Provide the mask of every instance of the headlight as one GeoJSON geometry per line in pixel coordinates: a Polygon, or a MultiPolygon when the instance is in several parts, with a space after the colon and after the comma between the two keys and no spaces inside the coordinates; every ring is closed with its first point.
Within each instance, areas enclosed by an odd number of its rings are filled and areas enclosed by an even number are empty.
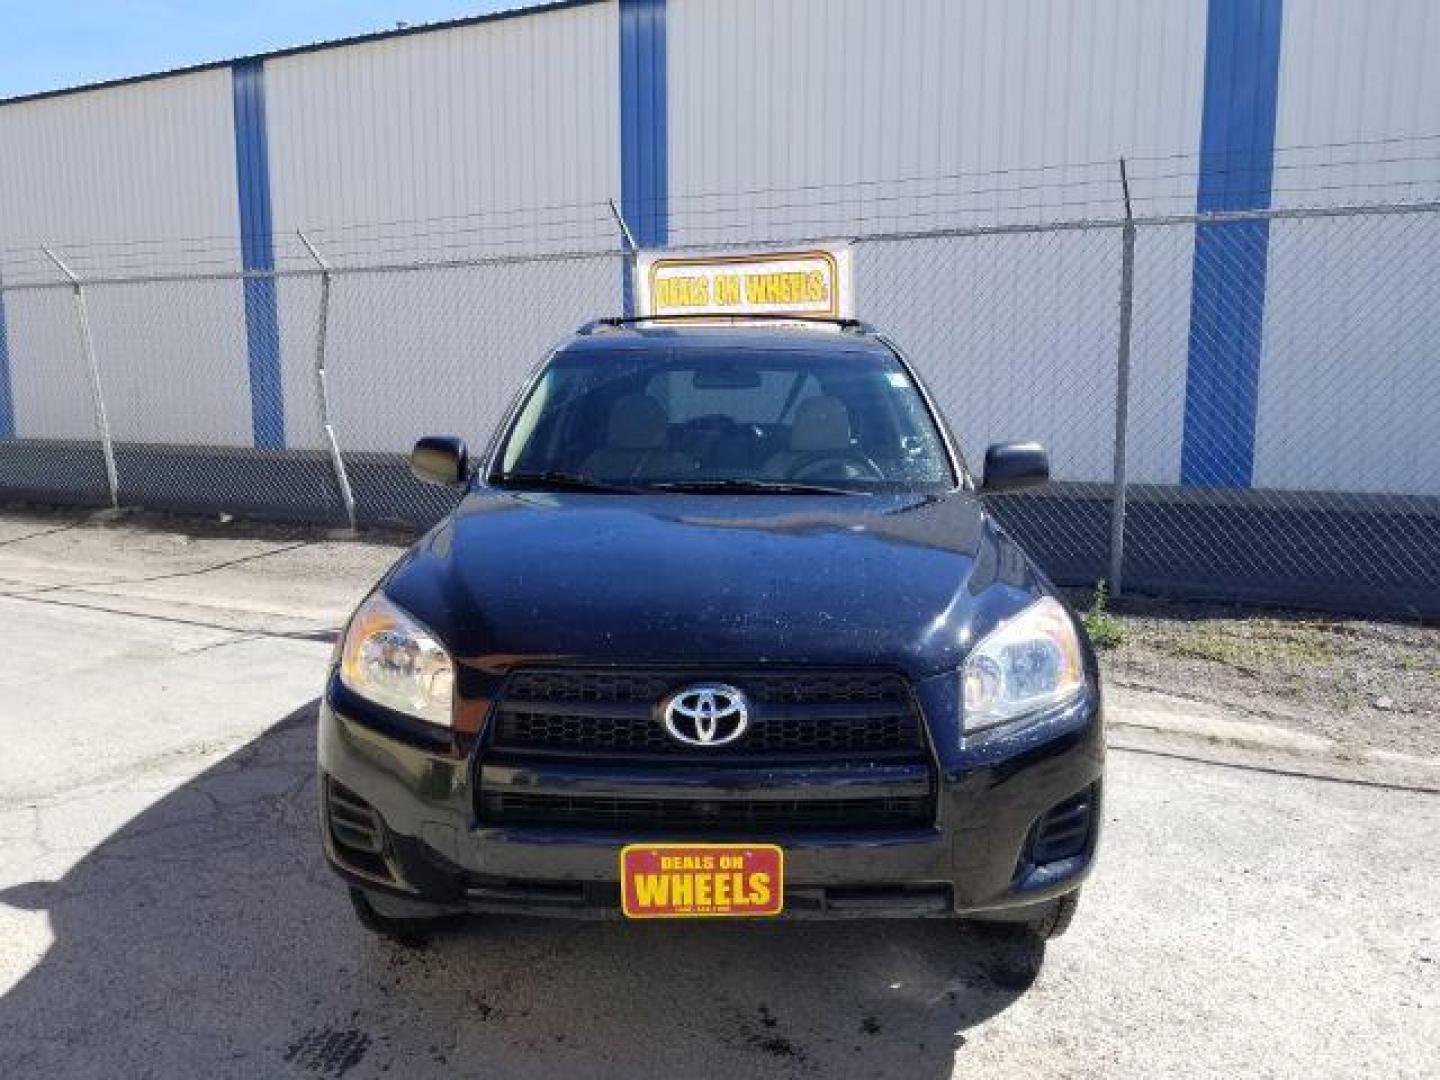
{"type": "Polygon", "coordinates": [[[972,649],[962,669],[963,695],[962,730],[968,734],[1066,701],[1082,691],[1085,679],[1079,641],[1071,621],[1061,602],[1046,596],[996,627],[972,649]]]}
{"type": "Polygon", "coordinates": [[[351,618],[341,649],[340,676],[346,688],[379,705],[437,725],[451,726],[454,673],[452,659],[429,631],[378,592],[365,601],[351,618]]]}

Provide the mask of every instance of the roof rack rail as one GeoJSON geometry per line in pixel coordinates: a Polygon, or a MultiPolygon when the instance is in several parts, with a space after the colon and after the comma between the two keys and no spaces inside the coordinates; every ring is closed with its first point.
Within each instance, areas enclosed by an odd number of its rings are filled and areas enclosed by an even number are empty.
{"type": "Polygon", "coordinates": [[[713,322],[723,320],[732,323],[741,323],[749,321],[812,322],[833,325],[846,332],[861,334],[873,334],[877,332],[872,325],[860,319],[779,312],[731,313],[715,313],[695,312],[656,316],[611,316],[590,320],[579,327],[576,333],[583,336],[645,323],[667,323],[689,321],[713,322]]]}

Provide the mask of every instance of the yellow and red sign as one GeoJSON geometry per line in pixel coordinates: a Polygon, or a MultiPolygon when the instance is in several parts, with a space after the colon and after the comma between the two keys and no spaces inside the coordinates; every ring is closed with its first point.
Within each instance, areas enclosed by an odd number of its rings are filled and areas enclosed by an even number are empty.
{"type": "Polygon", "coordinates": [[[754,917],[780,914],[783,907],[783,851],[776,845],[669,844],[633,844],[625,847],[620,854],[622,909],[628,918],[754,917]]]}
{"type": "Polygon", "coordinates": [[[841,247],[817,250],[705,257],[671,257],[650,253],[639,256],[639,314],[647,318],[763,315],[830,319],[851,316],[850,251],[841,247]]]}

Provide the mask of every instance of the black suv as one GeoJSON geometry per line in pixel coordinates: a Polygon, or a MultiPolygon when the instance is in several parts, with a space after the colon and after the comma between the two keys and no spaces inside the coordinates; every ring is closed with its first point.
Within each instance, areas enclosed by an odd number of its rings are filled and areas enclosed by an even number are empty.
{"type": "Polygon", "coordinates": [[[459,506],[403,556],[352,616],[330,669],[318,731],[325,851],[367,927],[404,938],[423,933],[431,918],[465,912],[571,916],[962,917],[1004,922],[1048,938],[1068,926],[1097,845],[1103,760],[1101,701],[1094,655],[1076,618],[986,508],[986,494],[1046,481],[1047,455],[1037,444],[992,445],[980,480],[972,476],[916,374],[891,343],[862,324],[633,324],[615,319],[584,327],[535,371],[477,469],[458,438],[423,438],[410,460],[416,476],[465,488],[459,506]]]}

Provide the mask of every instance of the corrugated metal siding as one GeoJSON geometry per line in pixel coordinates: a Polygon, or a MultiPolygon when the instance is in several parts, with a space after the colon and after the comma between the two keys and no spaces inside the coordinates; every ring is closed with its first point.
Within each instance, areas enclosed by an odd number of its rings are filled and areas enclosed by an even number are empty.
{"type": "Polygon", "coordinates": [[[300,55],[266,63],[275,226],[279,232],[363,223],[413,221],[478,212],[600,204],[618,193],[617,22],[615,5],[597,5],[300,55]]]}
{"type": "MultiPolygon", "coordinates": [[[[773,238],[1121,215],[1117,157],[1143,158],[1132,165],[1139,211],[1194,209],[1193,165],[1170,155],[1193,155],[1199,142],[1206,13],[1204,0],[1159,4],[1144,0],[900,0],[670,0],[671,242],[701,244],[758,234],[773,238]]],[[[1110,233],[864,246],[856,259],[863,316],[886,328],[928,374],[972,457],[992,438],[1037,437],[1052,445],[1057,475],[1067,479],[1101,480],[1109,474],[1114,373],[1120,237],[1110,233]],[[936,309],[969,314],[936,321],[936,309]]],[[[1185,249],[1158,252],[1153,264],[1177,272],[1140,277],[1136,310],[1178,318],[1181,333],[1149,335],[1139,342],[1134,469],[1139,478],[1173,481],[1177,475],[1180,414],[1166,405],[1184,383],[1191,233],[1166,238],[1185,249]]]]}
{"type": "MultiPolygon", "coordinates": [[[[1288,224],[1273,226],[1256,433],[1255,487],[1434,493],[1440,470],[1440,441],[1426,434],[1440,406],[1432,389],[1440,322],[1434,279],[1435,252],[1440,250],[1440,222],[1431,216],[1288,224]]],[[[1276,154],[1275,205],[1306,205],[1436,198],[1440,193],[1440,139],[1413,141],[1404,136],[1440,134],[1440,6],[1429,0],[1285,0],[1276,145],[1300,148],[1276,154]],[[1323,144],[1369,143],[1338,150],[1323,144]]]]}
{"type": "Polygon", "coordinates": [[[1435,198],[1440,152],[1440,5],[1431,0],[1285,0],[1276,135],[1275,206],[1376,202],[1399,198],[1435,198]],[[1329,144],[1360,144],[1338,148],[1329,144]]]}
{"type": "MultiPolygon", "coordinates": [[[[293,231],[304,227],[325,256],[338,265],[376,260],[521,254],[533,250],[589,250],[617,243],[607,200],[618,197],[617,8],[611,4],[569,9],[290,57],[265,64],[273,214],[288,265],[299,266],[293,231]]],[[[476,401],[503,400],[539,355],[539,346],[595,312],[594,274],[586,263],[542,274],[561,310],[517,323],[495,307],[492,275],[465,271],[346,283],[333,326],[331,365],[337,385],[401,385],[365,398],[374,411],[371,422],[346,425],[349,447],[362,450],[405,450],[421,428],[448,428],[475,439],[489,432],[475,420],[497,410],[476,401]],[[412,328],[404,349],[386,327],[412,328]],[[342,326],[340,315],[375,321],[342,326]],[[367,297],[361,308],[347,306],[351,295],[367,297]]],[[[319,437],[310,389],[312,349],[285,349],[286,426],[296,444],[315,445],[319,437]]],[[[314,310],[281,304],[282,339],[302,342],[313,332],[314,310]]],[[[599,304],[606,312],[618,310],[619,270],[615,266],[613,293],[599,304]]],[[[519,291],[511,297],[517,311],[531,302],[519,291]]]]}
{"type": "MultiPolygon", "coordinates": [[[[214,71],[0,108],[0,243],[8,284],[59,278],[38,248],[51,245],[83,277],[120,273],[152,267],[158,251],[183,245],[192,251],[191,262],[209,269],[239,269],[230,74],[214,71]]],[[[241,292],[233,288],[213,290],[202,307],[174,304],[152,295],[150,308],[111,304],[118,291],[92,301],[92,319],[116,438],[249,445],[250,419],[244,384],[245,360],[241,292]]],[[[71,437],[94,433],[68,293],[10,293],[6,304],[17,434],[71,437]]]]}
{"type": "Polygon", "coordinates": [[[231,256],[230,268],[239,267],[238,251],[216,250],[223,239],[236,237],[234,160],[229,71],[216,71],[0,107],[0,252],[52,243],[68,254],[77,270],[91,273],[115,268],[136,257],[124,247],[92,247],[104,243],[209,238],[212,257],[231,256]]]}
{"type": "MultiPolygon", "coordinates": [[[[1205,23],[1204,0],[1160,4],[1142,0],[673,0],[669,4],[672,242],[706,240],[714,209],[729,206],[795,236],[808,221],[869,230],[964,214],[988,222],[1119,213],[1116,157],[1192,154],[1198,143],[1205,23]]],[[[1193,181],[1173,184],[1168,176],[1153,193],[1193,204],[1193,181]]]]}

